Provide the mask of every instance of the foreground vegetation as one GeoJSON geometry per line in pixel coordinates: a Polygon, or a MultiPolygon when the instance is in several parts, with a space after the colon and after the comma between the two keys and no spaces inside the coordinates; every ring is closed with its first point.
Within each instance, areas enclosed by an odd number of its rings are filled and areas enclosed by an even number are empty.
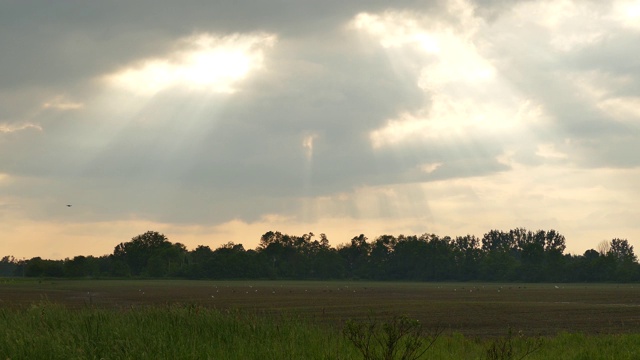
{"type": "MultiPolygon", "coordinates": [[[[105,309],[90,307],[71,309],[47,302],[40,302],[21,309],[0,308],[0,328],[4,329],[0,341],[0,358],[7,359],[247,359],[358,359],[364,356],[346,330],[319,325],[293,315],[271,315],[242,311],[225,311],[194,305],[176,305],[132,307],[125,309],[105,309]]],[[[505,328],[505,336],[497,339],[470,338],[454,333],[440,334],[420,358],[429,359],[517,359],[527,355],[526,359],[637,359],[640,354],[640,334],[590,336],[578,334],[562,334],[548,338],[531,338],[516,334],[508,335],[505,328]]],[[[384,327],[394,323],[380,319],[384,327]]],[[[400,358],[399,353],[387,359],[400,358]]],[[[358,328],[351,321],[348,326],[358,328]]],[[[370,354],[377,353],[374,347],[370,354]]],[[[380,354],[386,345],[382,344],[380,354]]]]}

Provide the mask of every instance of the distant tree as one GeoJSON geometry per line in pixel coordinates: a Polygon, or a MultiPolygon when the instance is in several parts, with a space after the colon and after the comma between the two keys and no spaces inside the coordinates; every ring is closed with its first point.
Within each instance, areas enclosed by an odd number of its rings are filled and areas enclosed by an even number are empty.
{"type": "Polygon", "coordinates": [[[613,238],[609,243],[607,255],[614,257],[617,261],[624,262],[635,262],[637,259],[634,253],[633,246],[630,245],[626,239],[613,238]]]}
{"type": "Polygon", "coordinates": [[[390,273],[394,279],[415,280],[422,280],[426,279],[428,271],[428,264],[425,257],[429,250],[427,242],[423,235],[419,238],[414,235],[409,236],[399,235],[391,258],[390,273]]]}
{"type": "Polygon", "coordinates": [[[212,261],[209,262],[210,269],[214,278],[231,279],[246,278],[251,276],[248,272],[248,268],[249,266],[246,252],[242,244],[236,244],[232,242],[229,242],[218,247],[212,254],[212,261]]]}
{"type": "Polygon", "coordinates": [[[338,246],[338,253],[343,258],[348,276],[354,278],[368,278],[370,274],[369,273],[368,266],[369,254],[371,250],[371,246],[367,241],[368,239],[365,235],[361,234],[353,238],[352,238],[349,245],[342,245],[338,246]]]}
{"type": "Polygon", "coordinates": [[[562,254],[566,248],[565,237],[556,231],[552,229],[553,230],[546,231],[544,237],[545,241],[544,245],[546,253],[555,253],[562,254]]]}
{"type": "Polygon", "coordinates": [[[519,279],[529,282],[537,282],[545,280],[545,250],[546,232],[541,230],[535,233],[521,229],[520,228],[522,235],[518,240],[518,245],[520,265],[518,272],[519,272],[519,279]]]}
{"type": "Polygon", "coordinates": [[[165,235],[153,231],[149,231],[133,238],[130,242],[121,243],[115,247],[113,255],[115,261],[122,261],[128,268],[131,274],[135,276],[144,274],[152,276],[164,276],[175,272],[185,264],[185,260],[186,248],[180,243],[173,244],[169,242],[165,235]]]}
{"type": "Polygon", "coordinates": [[[313,278],[324,279],[340,279],[345,277],[346,273],[345,264],[343,258],[341,257],[336,249],[327,246],[323,246],[314,256],[312,267],[313,270],[312,275],[313,278]]]}
{"type": "Polygon", "coordinates": [[[514,250],[516,250],[518,245],[515,240],[512,233],[506,233],[502,231],[496,230],[491,230],[483,236],[482,241],[482,250],[491,253],[503,253],[507,254],[514,250]]]}
{"type": "Polygon", "coordinates": [[[0,261],[0,276],[7,277],[15,276],[16,275],[16,271],[18,268],[18,261],[12,256],[4,256],[0,261]]]}
{"type": "Polygon", "coordinates": [[[268,231],[260,237],[260,241],[258,246],[258,250],[265,250],[269,245],[274,244],[289,245],[291,241],[289,239],[290,237],[279,232],[268,231]]]}
{"type": "Polygon", "coordinates": [[[64,277],[63,261],[59,260],[49,260],[43,259],[39,257],[35,257],[26,261],[25,270],[25,275],[29,277],[64,277]]]}
{"type": "Polygon", "coordinates": [[[336,249],[330,247],[326,234],[322,233],[319,235],[320,239],[314,239],[313,233],[309,233],[305,252],[305,261],[307,262],[308,274],[309,278],[320,279],[336,279],[344,277],[345,273],[345,270],[343,261],[336,249]]]}
{"type": "Polygon", "coordinates": [[[213,250],[208,246],[199,245],[193,251],[189,252],[188,257],[189,261],[188,270],[188,277],[195,278],[212,278],[213,276],[212,267],[213,269],[214,255],[213,250]]]}
{"type": "Polygon", "coordinates": [[[475,280],[478,276],[478,271],[482,256],[482,253],[480,247],[480,239],[472,235],[458,236],[452,242],[454,260],[457,270],[457,278],[461,280],[475,280]]]}
{"type": "Polygon", "coordinates": [[[422,275],[424,280],[435,280],[437,281],[453,279],[457,272],[455,266],[455,257],[453,247],[453,242],[451,238],[447,236],[441,238],[434,234],[424,234],[419,238],[426,243],[426,246],[423,260],[426,264],[425,268],[426,272],[422,275]]]}
{"type": "Polygon", "coordinates": [[[267,271],[266,275],[270,278],[293,278],[298,277],[300,273],[296,267],[299,262],[298,258],[300,254],[297,247],[299,240],[295,237],[277,232],[269,231],[262,236],[257,251],[259,252],[261,260],[267,271]]]}
{"type": "Polygon", "coordinates": [[[573,257],[572,280],[589,282],[606,280],[606,273],[604,256],[594,249],[589,249],[581,256],[573,257]]]}
{"type": "Polygon", "coordinates": [[[610,250],[610,241],[607,240],[603,240],[597,245],[597,249],[600,254],[604,256],[608,255],[610,250]]]}
{"type": "Polygon", "coordinates": [[[566,257],[564,255],[564,251],[566,247],[565,241],[565,237],[555,230],[552,230],[547,231],[539,230],[535,235],[545,240],[544,241],[544,277],[546,281],[566,281],[566,275],[564,269],[566,257]]]}
{"type": "Polygon", "coordinates": [[[117,245],[112,254],[99,257],[77,256],[63,260],[48,260],[38,257],[21,261],[7,255],[0,260],[0,276],[75,277],[128,276],[179,277],[221,279],[246,279],[271,278],[294,279],[338,279],[342,278],[392,280],[438,281],[445,280],[532,281],[640,281],[640,265],[634,249],[626,239],[603,240],[595,249],[588,250],[582,255],[563,254],[566,248],[564,236],[554,230],[539,230],[532,232],[524,228],[516,228],[508,231],[491,230],[481,238],[470,235],[454,238],[429,234],[404,236],[382,235],[369,242],[364,234],[353,237],[349,243],[332,248],[326,235],[309,232],[299,236],[270,231],[261,236],[259,244],[255,250],[245,250],[244,245],[228,242],[213,250],[208,246],[201,245],[189,252],[182,243],[172,243],[161,233],[149,231],[117,245]]]}
{"type": "Polygon", "coordinates": [[[84,257],[86,256],[76,256],[72,259],[65,259],[64,264],[64,273],[66,277],[96,277],[100,275],[100,266],[99,259],[92,256],[84,257]]]}
{"type": "Polygon", "coordinates": [[[634,253],[633,246],[630,245],[626,239],[615,238],[610,241],[609,250],[607,256],[615,260],[615,274],[614,276],[617,281],[632,281],[640,279],[640,269],[637,263],[637,258],[634,253]]]}
{"type": "Polygon", "coordinates": [[[482,250],[486,253],[483,257],[480,269],[482,279],[492,281],[497,280],[504,281],[516,279],[517,269],[519,262],[517,258],[519,256],[520,250],[512,234],[496,230],[491,230],[482,237],[482,250]]]}
{"type": "Polygon", "coordinates": [[[378,280],[388,279],[390,277],[389,268],[389,264],[397,241],[395,237],[391,235],[382,235],[374,240],[370,247],[369,262],[369,276],[378,280]]]}

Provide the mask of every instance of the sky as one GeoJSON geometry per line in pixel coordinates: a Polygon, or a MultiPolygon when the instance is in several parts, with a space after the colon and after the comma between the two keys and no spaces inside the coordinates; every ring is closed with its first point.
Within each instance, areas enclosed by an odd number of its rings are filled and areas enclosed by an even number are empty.
{"type": "Polygon", "coordinates": [[[147,231],[158,231],[192,249],[201,244],[215,248],[230,241],[255,249],[262,234],[272,230],[294,235],[325,233],[333,247],[358,236],[437,234],[441,236],[482,235],[492,229],[556,230],[566,237],[567,253],[581,254],[604,240],[623,237],[640,250],[640,0],[588,1],[429,0],[368,1],[320,0],[183,0],[38,1],[0,0],[0,256],[60,258],[111,254],[115,246],[147,231]]]}

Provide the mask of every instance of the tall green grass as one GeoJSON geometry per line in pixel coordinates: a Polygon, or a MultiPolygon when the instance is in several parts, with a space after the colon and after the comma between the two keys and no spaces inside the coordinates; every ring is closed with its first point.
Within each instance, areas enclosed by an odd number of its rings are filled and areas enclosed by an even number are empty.
{"type": "Polygon", "coordinates": [[[148,307],[122,310],[87,308],[73,311],[53,304],[38,304],[22,310],[0,309],[0,359],[326,359],[349,358],[356,353],[342,337],[339,332],[332,332],[292,317],[259,316],[255,314],[236,312],[226,312],[195,306],[184,306],[148,307]]]}
{"type": "MultiPolygon", "coordinates": [[[[174,305],[120,309],[105,309],[88,307],[74,310],[46,302],[18,310],[0,309],[0,359],[238,359],[360,359],[361,355],[353,344],[346,339],[340,329],[317,325],[309,320],[290,315],[265,315],[244,311],[224,311],[192,305],[174,305]]],[[[577,334],[562,334],[555,337],[544,339],[540,348],[525,359],[640,359],[640,334],[590,336],[577,334]]],[[[472,339],[456,334],[441,335],[423,358],[428,359],[487,359],[487,351],[497,339],[472,339]]],[[[529,338],[515,336],[510,339],[515,359],[531,343],[529,338]]]]}

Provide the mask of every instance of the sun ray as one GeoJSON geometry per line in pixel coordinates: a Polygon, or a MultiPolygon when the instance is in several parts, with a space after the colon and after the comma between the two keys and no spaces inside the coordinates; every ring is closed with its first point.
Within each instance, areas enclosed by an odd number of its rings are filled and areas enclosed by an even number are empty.
{"type": "Polygon", "coordinates": [[[237,84],[251,72],[262,68],[264,60],[264,51],[268,48],[272,47],[276,40],[276,35],[259,33],[260,34],[234,35],[223,37],[205,33],[188,37],[178,42],[181,48],[175,52],[159,57],[144,59],[108,75],[104,79],[109,84],[140,95],[154,95],[164,90],[176,87],[185,88],[191,90],[210,91],[220,93],[233,93],[239,90],[237,84]]]}

